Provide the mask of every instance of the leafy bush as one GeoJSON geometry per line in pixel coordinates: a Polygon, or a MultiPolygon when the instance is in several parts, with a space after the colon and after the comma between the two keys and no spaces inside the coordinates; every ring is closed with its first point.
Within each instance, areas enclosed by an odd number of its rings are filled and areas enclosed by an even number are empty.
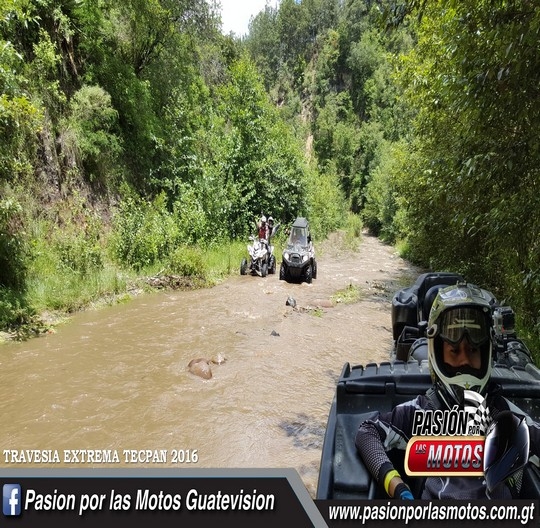
{"type": "MultiPolygon", "coordinates": [[[[52,228],[52,238],[47,234],[51,228],[44,234],[46,240],[51,240],[53,252],[53,259],[56,263],[56,269],[60,272],[64,271],[73,272],[79,276],[86,276],[90,273],[102,270],[104,266],[104,250],[101,243],[105,227],[102,219],[97,211],[87,205],[83,197],[75,192],[62,206],[58,206],[61,227],[52,228]]],[[[46,224],[40,229],[47,229],[46,224]]]]}
{"type": "Polygon", "coordinates": [[[186,246],[180,246],[170,256],[167,268],[170,273],[190,277],[204,277],[207,272],[203,253],[197,248],[186,246]]]}
{"type": "Polygon", "coordinates": [[[103,269],[103,261],[101,249],[94,241],[85,239],[81,236],[72,238],[65,238],[57,242],[57,249],[61,266],[62,266],[83,276],[87,275],[91,271],[103,269]]]}
{"type": "MultiPolygon", "coordinates": [[[[180,198],[174,203],[174,210],[175,220],[178,227],[180,237],[182,241],[188,244],[193,244],[207,240],[211,237],[211,221],[208,217],[208,213],[204,206],[196,189],[186,185],[182,187],[182,192],[180,198]]],[[[215,237],[218,233],[212,233],[215,237]]]]}
{"type": "Polygon", "coordinates": [[[99,86],[84,86],[76,92],[70,101],[68,118],[64,121],[64,131],[62,137],[64,145],[64,150],[74,152],[81,160],[91,180],[104,180],[106,176],[112,169],[121,150],[120,140],[113,132],[117,119],[117,112],[111,105],[111,96],[99,86]]]}
{"type": "Polygon", "coordinates": [[[22,208],[20,204],[14,200],[10,199],[0,200],[0,286],[4,286],[19,291],[23,289],[26,274],[28,254],[24,228],[22,218],[22,208]]]}
{"type": "Polygon", "coordinates": [[[111,243],[113,257],[121,263],[138,271],[168,257],[169,253],[175,248],[178,238],[178,230],[172,214],[168,212],[165,206],[165,195],[160,195],[151,203],[131,198],[124,200],[121,204],[114,220],[114,228],[111,243]]]}
{"type": "Polygon", "coordinates": [[[0,328],[5,329],[11,329],[28,323],[32,318],[34,314],[33,310],[27,306],[26,300],[14,291],[6,288],[0,287],[0,328]]]}
{"type": "Polygon", "coordinates": [[[363,225],[361,217],[352,213],[348,213],[347,218],[346,224],[347,228],[347,232],[351,239],[357,239],[361,237],[362,233],[363,225]]]}
{"type": "Polygon", "coordinates": [[[404,145],[398,142],[394,143],[383,141],[380,146],[380,163],[372,170],[369,181],[365,190],[365,204],[362,216],[365,225],[371,232],[386,241],[393,243],[399,238],[400,224],[400,218],[403,213],[399,208],[400,200],[396,180],[400,171],[400,163],[403,157],[404,145]]]}
{"type": "Polygon", "coordinates": [[[313,169],[307,178],[308,186],[309,218],[312,231],[316,239],[320,240],[327,236],[330,232],[342,226],[345,218],[345,213],[347,209],[342,191],[340,189],[337,176],[334,171],[329,170],[325,173],[319,173],[313,169]]]}

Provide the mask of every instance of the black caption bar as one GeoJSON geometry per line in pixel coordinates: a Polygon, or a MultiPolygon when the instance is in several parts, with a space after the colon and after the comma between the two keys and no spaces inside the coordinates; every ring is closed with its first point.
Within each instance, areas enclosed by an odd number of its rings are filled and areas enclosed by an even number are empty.
{"type": "Polygon", "coordinates": [[[117,471],[86,470],[81,474],[70,470],[56,474],[48,470],[29,471],[0,470],[0,483],[2,487],[2,526],[32,527],[44,525],[59,527],[88,526],[103,528],[155,524],[161,527],[214,527],[220,523],[237,527],[251,527],[255,525],[260,528],[290,525],[297,527],[327,527],[295,470],[196,470],[185,472],[173,470],[146,471],[136,470],[117,471]]]}

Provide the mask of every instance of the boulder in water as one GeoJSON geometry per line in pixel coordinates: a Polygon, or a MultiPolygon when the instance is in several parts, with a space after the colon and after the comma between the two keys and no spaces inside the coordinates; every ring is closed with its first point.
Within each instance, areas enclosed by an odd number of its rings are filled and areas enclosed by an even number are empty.
{"type": "Polygon", "coordinates": [[[198,358],[190,361],[188,365],[188,368],[190,372],[204,379],[212,379],[212,371],[209,363],[207,359],[202,358],[198,358]]]}

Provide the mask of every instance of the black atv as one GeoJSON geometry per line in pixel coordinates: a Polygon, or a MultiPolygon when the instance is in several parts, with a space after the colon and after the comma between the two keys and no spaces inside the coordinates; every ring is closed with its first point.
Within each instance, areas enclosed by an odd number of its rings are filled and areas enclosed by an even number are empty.
{"type": "MultiPolygon", "coordinates": [[[[464,279],[461,275],[449,273],[427,273],[419,276],[413,285],[397,292],[392,299],[392,326],[394,346],[390,361],[353,366],[347,362],[341,372],[329,413],[320,464],[317,499],[387,499],[386,494],[374,481],[359,455],[355,445],[355,438],[359,425],[378,411],[383,412],[392,410],[397,404],[411,400],[433,386],[427,359],[427,344],[423,335],[427,326],[428,314],[438,289],[464,279]]],[[[509,307],[501,306],[492,295],[495,334],[494,339],[494,363],[491,378],[500,388],[501,394],[531,416],[535,421],[540,421],[540,370],[534,364],[526,347],[516,336],[513,326],[513,313],[509,307]]],[[[525,466],[521,498],[540,498],[540,466],[530,462],[525,466]]],[[[419,497],[424,478],[406,476],[403,451],[391,450],[388,454],[394,465],[411,489],[415,497],[419,497]]]]}
{"type": "MultiPolygon", "coordinates": [[[[394,343],[393,358],[407,362],[412,358],[420,362],[427,359],[427,341],[425,337],[429,312],[437,294],[441,288],[465,281],[464,277],[460,274],[444,272],[429,272],[420,275],[412,286],[397,291],[393,296],[391,316],[392,320],[392,330],[394,343]]],[[[532,356],[525,343],[517,337],[515,329],[515,314],[510,306],[502,306],[491,292],[484,290],[491,306],[494,332],[493,337],[493,356],[496,363],[512,366],[520,365],[524,366],[528,363],[532,363],[532,356]]]]}
{"type": "MultiPolygon", "coordinates": [[[[432,385],[427,361],[412,360],[407,363],[399,361],[352,366],[348,363],[344,365],[336,387],[336,391],[329,413],[321,457],[316,498],[340,500],[347,499],[388,499],[373,479],[364,464],[355,446],[355,438],[359,425],[378,411],[390,411],[398,404],[410,400],[429,389],[432,385]]],[[[500,385],[502,394],[535,420],[540,422],[540,370],[531,363],[525,367],[497,365],[493,368],[491,379],[500,385]]],[[[540,498],[540,468],[530,462],[525,469],[521,498],[540,498]]],[[[404,470],[404,451],[393,450],[387,453],[394,465],[418,499],[424,477],[409,477],[404,470]]]]}
{"type": "Polygon", "coordinates": [[[317,264],[308,221],[302,217],[298,217],[291,226],[287,244],[283,251],[279,277],[280,280],[305,282],[310,283],[317,278],[317,264]]]}

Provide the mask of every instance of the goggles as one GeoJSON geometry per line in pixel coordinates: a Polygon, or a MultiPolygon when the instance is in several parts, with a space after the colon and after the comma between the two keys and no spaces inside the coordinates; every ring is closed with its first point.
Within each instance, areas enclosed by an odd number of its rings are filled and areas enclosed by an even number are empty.
{"type": "Polygon", "coordinates": [[[490,337],[490,329],[488,319],[482,309],[466,307],[458,307],[447,310],[442,314],[438,328],[440,337],[445,341],[456,346],[466,335],[471,345],[478,346],[484,344],[490,337]]]}

